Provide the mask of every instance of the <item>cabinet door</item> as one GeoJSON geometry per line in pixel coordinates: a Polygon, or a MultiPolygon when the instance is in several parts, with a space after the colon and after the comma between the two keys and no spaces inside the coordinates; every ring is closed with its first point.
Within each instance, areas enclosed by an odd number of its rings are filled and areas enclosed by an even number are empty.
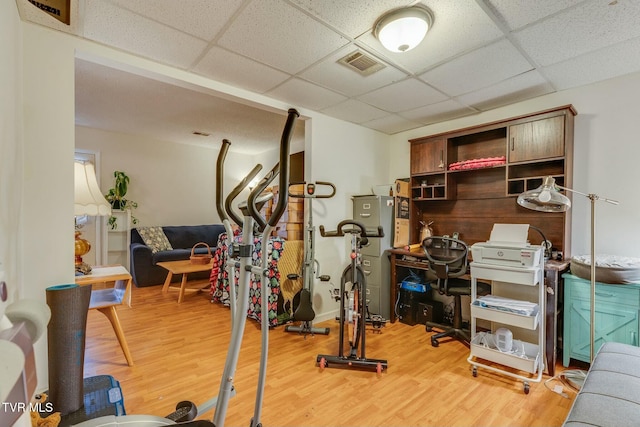
{"type": "Polygon", "coordinates": [[[565,147],[564,140],[564,128],[565,116],[556,116],[553,117],[515,125],[509,126],[509,162],[517,162],[534,160],[564,156],[565,147]]]}
{"type": "MultiPolygon", "coordinates": [[[[595,317],[595,354],[604,342],[618,342],[638,346],[640,289],[634,285],[607,285],[596,282],[595,317]]],[[[563,365],[567,367],[571,358],[586,362],[590,362],[590,302],[591,290],[589,281],[571,277],[565,277],[565,298],[563,348],[563,365]]]]}
{"type": "MultiPolygon", "coordinates": [[[[600,303],[596,296],[595,331],[595,354],[605,342],[618,342],[638,346],[638,309],[630,306],[626,306],[604,302],[600,303]]],[[[570,303],[565,314],[565,343],[563,364],[567,367],[570,358],[586,362],[590,362],[590,302],[586,300],[575,300],[570,303]]]]}
{"type": "Polygon", "coordinates": [[[446,162],[445,151],[446,139],[437,139],[425,142],[413,143],[411,146],[411,175],[415,175],[423,173],[436,172],[446,170],[446,162]]]}

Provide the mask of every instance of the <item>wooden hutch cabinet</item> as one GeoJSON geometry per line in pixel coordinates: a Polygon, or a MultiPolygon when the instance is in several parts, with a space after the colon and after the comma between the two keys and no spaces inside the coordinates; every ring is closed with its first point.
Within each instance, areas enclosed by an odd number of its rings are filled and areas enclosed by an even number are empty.
{"type": "Polygon", "coordinates": [[[411,147],[411,174],[414,175],[425,173],[442,171],[446,170],[445,160],[444,156],[446,144],[446,139],[435,139],[427,142],[412,144],[411,147]]]}
{"type": "MultiPolygon", "coordinates": [[[[574,108],[568,105],[552,109],[491,123],[410,140],[411,146],[411,170],[410,236],[411,242],[419,242],[420,222],[433,221],[432,227],[435,235],[452,235],[455,231],[468,245],[488,240],[494,223],[514,223],[529,224],[540,229],[555,248],[568,256],[570,252],[570,215],[566,213],[545,213],[528,210],[517,205],[516,198],[521,192],[539,187],[545,176],[552,175],[558,185],[571,187],[572,172],[574,108]],[[495,163],[487,167],[478,167],[478,160],[495,163]]],[[[536,231],[530,231],[530,241],[537,244],[543,240],[536,231]]]]}
{"type": "Polygon", "coordinates": [[[509,126],[509,162],[534,161],[540,159],[563,157],[565,156],[565,148],[564,143],[565,139],[564,116],[554,116],[547,118],[542,118],[537,120],[509,126]]]}

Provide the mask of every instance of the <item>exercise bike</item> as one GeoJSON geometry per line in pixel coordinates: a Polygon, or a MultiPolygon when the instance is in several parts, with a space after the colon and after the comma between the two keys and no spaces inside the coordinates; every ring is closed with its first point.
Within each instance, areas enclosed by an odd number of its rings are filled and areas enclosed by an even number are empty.
{"type": "Polygon", "coordinates": [[[304,249],[304,259],[301,274],[290,274],[286,277],[291,280],[296,280],[302,277],[303,281],[303,287],[299,293],[299,303],[293,314],[292,321],[301,321],[300,325],[289,325],[285,326],[285,332],[295,332],[303,334],[306,339],[306,334],[320,334],[329,335],[330,328],[320,328],[312,326],[315,318],[315,312],[312,305],[314,282],[317,279],[324,282],[328,282],[331,276],[325,275],[318,275],[319,264],[315,257],[315,246],[314,244],[315,228],[313,224],[313,213],[312,200],[332,198],[336,192],[336,188],[334,184],[328,182],[318,181],[314,183],[301,183],[304,189],[303,193],[291,192],[291,185],[289,188],[289,197],[294,198],[309,199],[308,207],[307,224],[305,228],[304,249]],[[315,191],[321,187],[328,191],[317,193],[315,191]]]}
{"type": "Polygon", "coordinates": [[[339,348],[338,355],[318,355],[316,359],[318,365],[322,370],[326,367],[339,367],[369,369],[373,369],[379,374],[388,367],[387,359],[375,359],[367,358],[365,352],[365,335],[367,319],[367,306],[366,302],[367,286],[365,275],[361,265],[361,247],[367,245],[369,237],[378,238],[384,237],[383,227],[378,226],[376,235],[368,234],[364,225],[356,221],[350,220],[344,220],[338,224],[336,231],[325,231],[323,226],[320,226],[320,234],[324,237],[342,237],[348,234],[351,238],[350,264],[346,267],[341,276],[340,295],[340,313],[339,317],[340,329],[339,348]],[[349,344],[348,352],[345,352],[345,326],[347,327],[349,344]],[[350,283],[350,289],[346,288],[350,283]]]}

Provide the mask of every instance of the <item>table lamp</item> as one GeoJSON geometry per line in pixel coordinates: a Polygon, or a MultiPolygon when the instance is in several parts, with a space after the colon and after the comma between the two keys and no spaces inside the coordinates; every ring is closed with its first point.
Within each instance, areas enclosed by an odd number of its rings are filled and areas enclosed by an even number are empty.
{"type": "Polygon", "coordinates": [[[590,308],[590,362],[594,360],[595,346],[595,254],[595,201],[600,200],[616,205],[620,202],[610,199],[602,198],[595,194],[587,194],[568,188],[556,185],[554,177],[548,176],[545,177],[541,186],[535,189],[524,192],[518,196],[517,201],[519,205],[529,209],[545,212],[563,212],[568,210],[571,206],[571,201],[564,195],[557,190],[563,190],[582,195],[588,198],[591,203],[591,241],[590,256],[591,260],[590,283],[591,287],[590,308]]]}
{"type": "Polygon", "coordinates": [[[75,161],[74,168],[74,216],[76,217],[75,246],[75,269],[85,274],[91,273],[91,269],[89,265],[83,262],[82,257],[90,251],[91,247],[90,243],[81,237],[81,232],[78,230],[77,217],[85,215],[92,216],[105,216],[111,214],[111,207],[101,192],[97,183],[94,166],[90,163],[86,162],[75,161]]]}

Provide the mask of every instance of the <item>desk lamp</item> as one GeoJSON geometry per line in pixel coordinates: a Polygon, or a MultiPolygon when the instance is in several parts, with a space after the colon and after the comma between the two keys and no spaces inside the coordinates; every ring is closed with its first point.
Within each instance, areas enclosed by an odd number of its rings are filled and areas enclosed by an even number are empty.
{"type": "Polygon", "coordinates": [[[74,198],[74,216],[76,217],[75,246],[75,270],[88,274],[91,270],[90,266],[82,261],[82,257],[90,251],[91,247],[88,241],[82,238],[77,221],[77,217],[85,215],[92,216],[105,216],[111,214],[111,207],[101,192],[97,183],[94,167],[92,163],[76,161],[74,165],[74,181],[75,185],[74,198]]]}
{"type": "Polygon", "coordinates": [[[610,199],[602,198],[595,194],[587,194],[555,184],[555,180],[552,176],[547,176],[540,187],[524,192],[518,196],[517,201],[519,205],[529,209],[544,212],[563,212],[568,210],[571,206],[571,201],[557,190],[561,190],[560,189],[585,196],[591,201],[591,244],[590,253],[591,261],[590,283],[591,287],[590,310],[590,362],[594,360],[595,346],[595,253],[595,201],[600,200],[616,205],[620,202],[610,199]]]}

